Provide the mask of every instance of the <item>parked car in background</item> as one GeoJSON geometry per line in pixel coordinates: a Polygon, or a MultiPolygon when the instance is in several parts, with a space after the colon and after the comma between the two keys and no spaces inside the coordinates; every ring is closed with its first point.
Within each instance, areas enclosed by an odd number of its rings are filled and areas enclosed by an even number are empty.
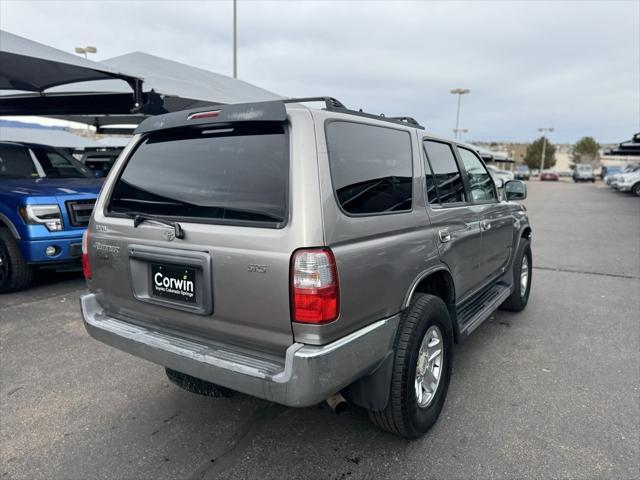
{"type": "Polygon", "coordinates": [[[543,181],[557,181],[559,180],[559,176],[557,172],[551,169],[546,169],[541,172],[540,176],[540,180],[543,181]]]}
{"type": "Polygon", "coordinates": [[[640,197],[640,166],[637,166],[621,174],[615,175],[610,185],[615,189],[622,192],[631,192],[640,197]]]}
{"type": "Polygon", "coordinates": [[[508,171],[499,169],[493,165],[487,165],[487,169],[488,169],[491,176],[500,188],[510,180],[514,180],[514,176],[513,172],[508,171]]]}
{"type": "Polygon", "coordinates": [[[529,168],[527,165],[521,164],[523,165],[516,165],[514,171],[514,177],[515,179],[526,180],[530,180],[531,173],[529,168]]]}
{"type": "Polygon", "coordinates": [[[502,202],[484,163],[472,146],[432,136],[413,120],[386,118],[346,109],[339,101],[326,98],[326,109],[310,109],[300,104],[308,99],[216,106],[214,112],[201,109],[156,116],[142,123],[106,181],[86,234],[83,257],[89,292],[80,298],[86,330],[98,340],[164,366],[170,380],[188,391],[215,394],[231,389],[293,407],[311,406],[326,400],[331,405],[345,405],[344,398],[368,410],[375,425],[406,438],[420,437],[436,422],[444,403],[452,370],[453,343],[469,335],[499,307],[521,312],[528,302],[532,275],[531,230],[525,208],[515,201],[526,199],[526,185],[517,179],[506,183],[502,202]]]}
{"type": "Polygon", "coordinates": [[[609,185],[613,177],[618,174],[623,173],[625,167],[619,166],[609,166],[607,167],[603,166],[601,170],[602,174],[602,178],[605,184],[609,185]]]}
{"type": "Polygon", "coordinates": [[[80,268],[82,236],[88,223],[101,183],[92,174],[90,170],[64,151],[44,145],[12,142],[0,142],[0,293],[23,289],[29,285],[34,267],[43,267],[61,269],[80,268]]]}
{"type": "Polygon", "coordinates": [[[80,161],[87,166],[93,173],[96,178],[103,178],[107,175],[122,149],[106,149],[101,151],[92,151],[84,152],[80,161]]]}
{"type": "Polygon", "coordinates": [[[574,183],[583,182],[590,182],[594,183],[596,179],[595,176],[592,165],[588,164],[576,164],[573,172],[572,176],[574,183]]]}
{"type": "Polygon", "coordinates": [[[618,185],[623,179],[623,175],[625,175],[636,172],[636,171],[640,171],[640,164],[628,164],[622,172],[617,174],[608,176],[607,178],[609,186],[615,189],[618,189],[618,185]]]}

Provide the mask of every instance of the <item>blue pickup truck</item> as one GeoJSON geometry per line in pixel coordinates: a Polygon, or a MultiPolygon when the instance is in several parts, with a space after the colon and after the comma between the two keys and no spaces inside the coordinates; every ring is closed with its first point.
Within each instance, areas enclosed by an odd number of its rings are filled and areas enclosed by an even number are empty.
{"type": "Polygon", "coordinates": [[[62,150],[39,144],[0,141],[0,293],[24,289],[30,284],[34,268],[41,267],[67,270],[79,268],[82,249],[82,237],[91,215],[96,198],[102,184],[87,167],[62,150]]]}

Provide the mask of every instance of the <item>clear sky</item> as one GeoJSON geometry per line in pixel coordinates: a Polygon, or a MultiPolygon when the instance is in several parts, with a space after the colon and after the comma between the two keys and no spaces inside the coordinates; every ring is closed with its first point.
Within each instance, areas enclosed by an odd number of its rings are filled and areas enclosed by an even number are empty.
{"type": "MultiPolygon", "coordinates": [[[[624,141],[640,129],[640,1],[480,1],[454,2],[330,1],[260,1],[238,0],[239,48],[239,77],[283,96],[332,95],[349,106],[376,113],[414,116],[435,133],[451,136],[455,121],[456,99],[448,90],[460,86],[472,91],[462,99],[461,128],[470,129],[464,139],[529,141],[538,135],[537,127],[555,127],[552,142],[574,142],[583,135],[593,135],[600,143],[624,141]]],[[[231,76],[232,1],[25,1],[1,0],[0,5],[0,28],[72,53],[75,46],[96,45],[99,52],[90,59],[99,60],[139,50],[231,76]]]]}

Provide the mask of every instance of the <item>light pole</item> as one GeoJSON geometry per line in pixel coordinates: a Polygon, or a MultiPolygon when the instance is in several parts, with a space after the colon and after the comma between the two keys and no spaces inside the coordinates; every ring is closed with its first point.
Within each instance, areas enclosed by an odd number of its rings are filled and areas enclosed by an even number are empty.
{"type": "Polygon", "coordinates": [[[233,0],[233,79],[237,78],[237,0],[233,0]]]}
{"type": "Polygon", "coordinates": [[[458,88],[450,90],[450,93],[453,94],[458,95],[457,110],[456,119],[456,123],[454,131],[455,138],[457,141],[459,129],[459,122],[461,102],[461,97],[462,95],[470,93],[469,89],[458,88]]]}
{"type": "Polygon", "coordinates": [[[84,54],[85,59],[88,59],[87,54],[89,53],[96,54],[98,49],[94,46],[87,46],[85,47],[76,47],[75,49],[75,53],[80,54],[84,54]]]}
{"type": "Polygon", "coordinates": [[[544,164],[546,149],[546,138],[545,133],[549,133],[554,131],[554,128],[550,127],[551,128],[538,128],[538,132],[542,132],[543,138],[543,143],[541,156],[540,169],[540,175],[542,175],[542,171],[544,168],[544,164]]]}

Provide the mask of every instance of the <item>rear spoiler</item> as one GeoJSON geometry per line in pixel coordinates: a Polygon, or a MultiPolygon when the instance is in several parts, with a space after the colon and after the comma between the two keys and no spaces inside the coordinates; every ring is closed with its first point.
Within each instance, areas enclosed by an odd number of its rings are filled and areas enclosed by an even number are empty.
{"type": "Polygon", "coordinates": [[[135,129],[134,134],[140,134],[183,127],[214,124],[228,124],[236,122],[283,122],[287,119],[286,106],[280,99],[275,101],[258,102],[239,104],[215,105],[188,110],[179,111],[147,118],[135,129]]]}

